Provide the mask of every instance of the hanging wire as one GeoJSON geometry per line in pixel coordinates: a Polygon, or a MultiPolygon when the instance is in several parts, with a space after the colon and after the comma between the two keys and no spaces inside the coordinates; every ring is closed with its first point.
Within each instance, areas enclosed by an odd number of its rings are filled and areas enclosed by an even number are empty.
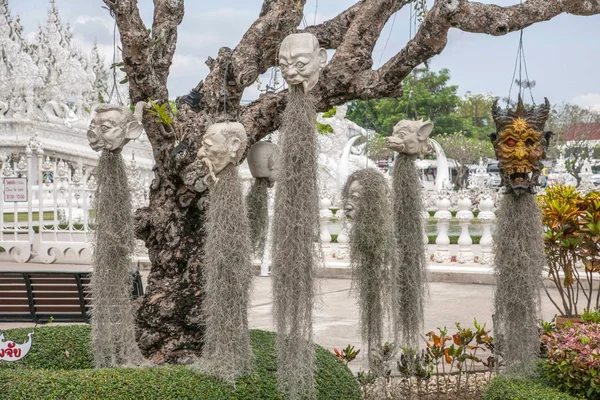
{"type": "Polygon", "coordinates": [[[316,25],[317,14],[318,8],[318,4],[319,6],[318,0],[316,0],[315,12],[314,16],[313,25],[316,25]]]}
{"type": "MultiPolygon", "coordinates": [[[[513,83],[518,82],[519,89],[518,93],[521,98],[523,98],[525,90],[525,85],[529,89],[529,93],[531,98],[532,104],[535,105],[535,101],[533,96],[532,87],[532,83],[529,78],[525,56],[524,48],[523,43],[523,37],[524,29],[520,29],[519,43],[517,53],[515,60],[515,64],[512,77],[508,96],[506,100],[507,107],[510,106],[510,102],[512,91],[513,83]],[[523,68],[525,72],[526,81],[523,81],[523,68]],[[515,79],[517,73],[518,68],[518,79],[516,82],[515,79]]],[[[522,0],[520,2],[522,5],[522,0]]]]}
{"type": "Polygon", "coordinates": [[[112,65],[113,75],[113,84],[109,96],[108,103],[111,103],[114,94],[116,94],[116,98],[119,105],[123,106],[123,102],[120,96],[118,89],[117,74],[116,70],[117,70],[116,62],[117,54],[117,45],[116,41],[117,35],[117,21],[116,16],[114,10],[104,6],[101,8],[107,9],[114,21],[113,32],[113,61],[112,65]]]}
{"type": "Polygon", "coordinates": [[[392,20],[392,24],[391,26],[387,37],[382,51],[378,62],[378,69],[381,65],[381,62],[386,49],[393,31],[397,13],[398,12],[394,13],[392,20]]]}

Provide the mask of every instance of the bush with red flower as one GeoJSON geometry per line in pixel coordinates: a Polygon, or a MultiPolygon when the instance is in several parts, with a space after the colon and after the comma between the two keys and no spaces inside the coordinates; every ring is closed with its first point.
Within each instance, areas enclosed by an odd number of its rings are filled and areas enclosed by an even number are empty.
{"type": "Polygon", "coordinates": [[[547,369],[549,378],[562,390],[585,396],[589,399],[600,399],[600,324],[588,324],[576,326],[566,327],[543,337],[548,349],[547,356],[548,360],[547,369]]]}

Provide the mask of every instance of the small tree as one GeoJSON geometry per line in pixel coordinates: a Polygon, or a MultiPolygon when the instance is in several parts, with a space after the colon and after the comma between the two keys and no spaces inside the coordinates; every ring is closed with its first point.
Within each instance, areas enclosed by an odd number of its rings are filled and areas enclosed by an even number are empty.
{"type": "Polygon", "coordinates": [[[600,113],[568,103],[562,103],[552,109],[548,122],[546,126],[548,130],[553,131],[554,135],[549,152],[551,157],[558,157],[561,152],[565,154],[567,171],[575,177],[579,183],[580,179],[579,174],[583,160],[596,157],[600,155],[600,146],[593,136],[595,132],[600,132],[600,113]]]}
{"type": "Polygon", "coordinates": [[[465,182],[463,177],[467,171],[468,164],[476,164],[480,158],[486,159],[494,157],[494,152],[492,144],[489,140],[482,140],[465,136],[460,132],[454,132],[456,133],[438,135],[435,139],[439,142],[447,157],[456,161],[457,174],[455,184],[456,187],[462,188],[465,182]]]}

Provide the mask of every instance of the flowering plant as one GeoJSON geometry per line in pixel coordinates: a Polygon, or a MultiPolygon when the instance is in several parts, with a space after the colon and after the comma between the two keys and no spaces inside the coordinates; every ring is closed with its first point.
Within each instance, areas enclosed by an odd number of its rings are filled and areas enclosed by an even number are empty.
{"type": "Polygon", "coordinates": [[[597,398],[600,394],[600,324],[594,324],[574,326],[555,331],[542,337],[547,346],[547,355],[548,359],[547,370],[549,378],[562,390],[584,395],[588,398],[597,398]]]}

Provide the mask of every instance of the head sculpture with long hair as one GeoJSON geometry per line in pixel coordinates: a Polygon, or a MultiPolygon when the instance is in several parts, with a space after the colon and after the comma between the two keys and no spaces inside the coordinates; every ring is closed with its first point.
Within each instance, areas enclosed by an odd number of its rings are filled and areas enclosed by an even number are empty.
{"type": "Polygon", "coordinates": [[[386,179],[381,172],[371,168],[367,168],[352,173],[348,178],[342,190],[342,198],[345,215],[352,220],[350,231],[350,261],[352,269],[352,285],[358,299],[360,322],[360,328],[362,340],[367,343],[370,365],[374,361],[372,351],[381,346],[383,339],[383,326],[386,310],[390,307],[389,298],[390,268],[395,260],[396,252],[396,247],[390,199],[390,190],[386,179]]]}

